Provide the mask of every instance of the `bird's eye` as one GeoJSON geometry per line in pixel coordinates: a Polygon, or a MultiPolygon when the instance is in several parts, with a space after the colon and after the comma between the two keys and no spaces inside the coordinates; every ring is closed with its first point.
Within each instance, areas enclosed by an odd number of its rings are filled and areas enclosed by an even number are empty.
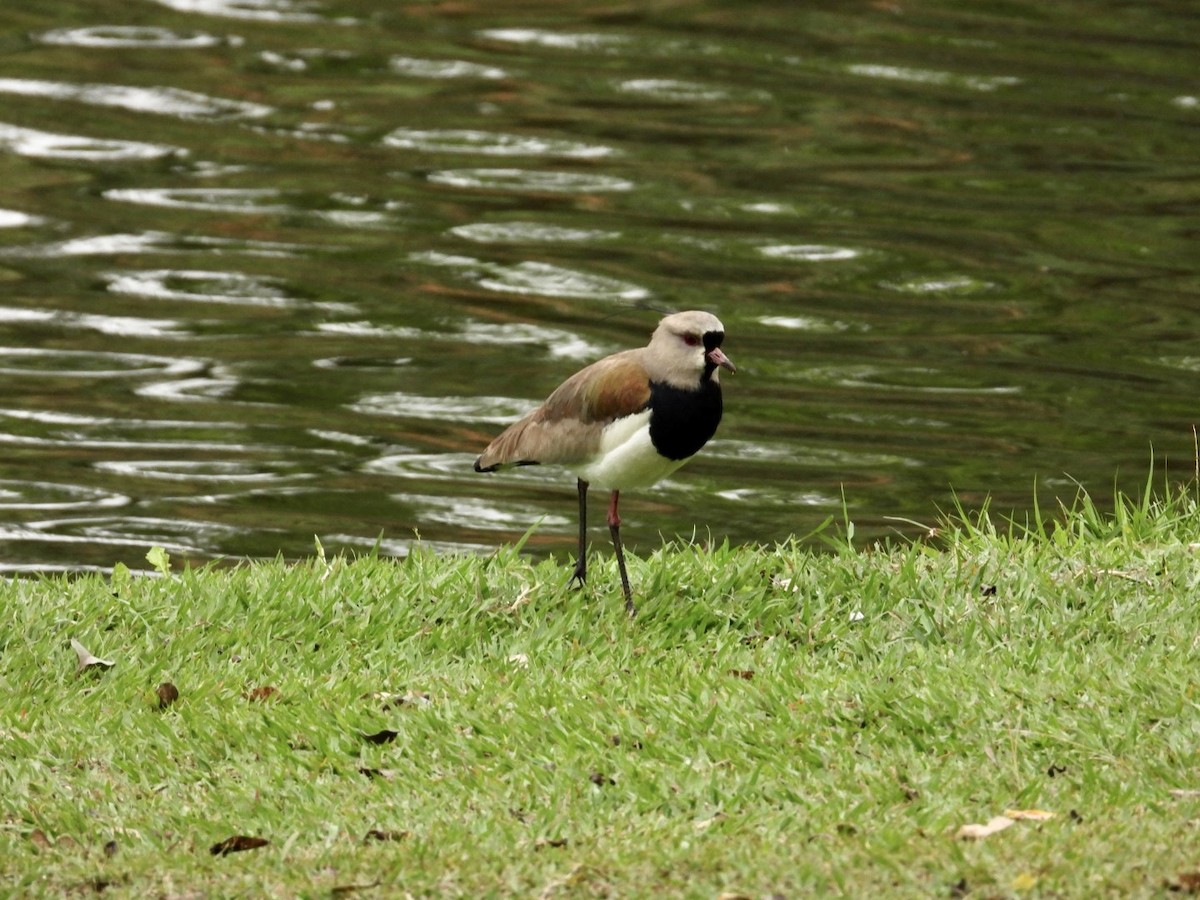
{"type": "Polygon", "coordinates": [[[701,342],[700,336],[689,333],[687,334],[681,335],[681,338],[686,345],[691,346],[698,346],[701,342]]]}

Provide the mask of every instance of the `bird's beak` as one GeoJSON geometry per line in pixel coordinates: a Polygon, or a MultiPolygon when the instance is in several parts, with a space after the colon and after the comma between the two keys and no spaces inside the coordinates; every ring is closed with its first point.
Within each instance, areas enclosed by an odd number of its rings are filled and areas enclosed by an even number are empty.
{"type": "Polygon", "coordinates": [[[732,362],[722,351],[719,347],[716,347],[706,353],[706,359],[714,365],[719,366],[728,370],[732,373],[736,373],[736,368],[732,362]]]}

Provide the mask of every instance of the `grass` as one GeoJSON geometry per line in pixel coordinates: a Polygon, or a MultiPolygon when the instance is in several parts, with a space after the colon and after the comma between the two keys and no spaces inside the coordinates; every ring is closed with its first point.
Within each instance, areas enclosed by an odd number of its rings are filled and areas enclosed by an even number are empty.
{"type": "Polygon", "coordinates": [[[928,542],[817,553],[795,546],[744,548],[673,545],[630,565],[642,612],[626,618],[611,557],[596,557],[588,591],[567,590],[564,562],[533,563],[506,549],[488,558],[415,554],[405,560],[268,562],[166,575],[17,580],[0,585],[0,891],[22,896],[539,896],[1137,897],[1198,889],[1196,823],[1200,816],[1200,602],[1200,505],[1186,492],[1155,500],[1151,491],[1104,514],[1084,495],[1053,524],[997,527],[987,514],[959,516],[928,542]],[[1049,821],[1022,821],[981,841],[956,838],[958,829],[1015,808],[1052,811],[1049,821]],[[238,834],[267,840],[260,848],[215,856],[210,848],[238,834]],[[71,639],[114,664],[79,670],[71,639]],[[168,681],[179,697],[164,707],[155,690],[168,681]]]}

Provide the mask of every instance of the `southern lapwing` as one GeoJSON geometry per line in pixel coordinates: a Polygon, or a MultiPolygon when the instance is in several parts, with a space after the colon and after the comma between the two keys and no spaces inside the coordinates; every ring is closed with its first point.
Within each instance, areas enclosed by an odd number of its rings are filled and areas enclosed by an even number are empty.
{"type": "Polygon", "coordinates": [[[586,496],[590,485],[611,491],[607,517],[628,612],[635,613],[620,537],[619,491],[649,486],[680,468],[714,435],[724,411],[717,369],[737,370],[721,349],[725,328],[715,316],[705,311],[686,311],[663,317],[646,347],[616,353],[586,367],[562,383],[544,402],[494,439],[473,464],[476,472],[491,472],[519,465],[552,464],[563,466],[578,477],[579,547],[572,580],[582,584],[586,577],[586,496]]]}

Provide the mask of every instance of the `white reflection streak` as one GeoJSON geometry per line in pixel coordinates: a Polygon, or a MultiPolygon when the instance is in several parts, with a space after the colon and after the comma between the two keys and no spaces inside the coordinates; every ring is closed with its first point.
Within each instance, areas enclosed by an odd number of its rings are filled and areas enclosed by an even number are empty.
{"type": "Polygon", "coordinates": [[[169,208],[213,211],[270,214],[295,212],[295,208],[286,204],[262,202],[279,197],[279,191],[271,188],[130,188],[105,190],[101,195],[106,199],[169,208]]]}
{"type": "Polygon", "coordinates": [[[88,329],[115,336],[168,338],[184,336],[188,333],[178,321],[166,319],[150,319],[135,317],[120,317],[52,310],[35,310],[0,306],[0,322],[14,323],[51,322],[66,327],[76,327],[88,329]]]}
{"type": "Polygon", "coordinates": [[[48,44],[97,48],[123,48],[138,47],[161,48],[192,48],[216,46],[223,40],[215,35],[198,32],[177,32],[164,28],[149,26],[94,26],[90,27],[56,29],[39,34],[36,39],[48,44]]]}
{"type": "Polygon", "coordinates": [[[154,159],[185,152],[180,148],[169,145],[155,144],[134,141],[97,139],[81,136],[52,133],[0,123],[0,149],[5,149],[20,155],[36,158],[71,159],[90,161],[109,161],[154,159]]]}
{"type": "Polygon", "coordinates": [[[270,283],[275,279],[236,272],[222,272],[202,270],[172,270],[168,269],[126,273],[105,273],[109,292],[147,297],[153,299],[283,308],[295,306],[296,302],[270,283]],[[213,292],[177,290],[167,285],[171,281],[194,282],[201,287],[211,287],[213,292]]]}
{"type": "Polygon", "coordinates": [[[174,88],[147,88],[110,84],[83,84],[16,78],[0,78],[0,93],[82,102],[91,105],[188,118],[257,118],[272,114],[273,108],[263,105],[212,97],[202,94],[174,88]]]}
{"type": "MultiPolygon", "coordinates": [[[[308,22],[325,22],[330,21],[314,13],[305,12],[290,0],[155,0],[160,4],[179,12],[205,14],[245,20],[258,21],[303,23],[308,22]]],[[[339,22],[344,22],[349,20],[332,20],[339,22]]]]}
{"type": "Polygon", "coordinates": [[[287,258],[297,256],[301,251],[318,249],[297,244],[190,235],[179,235],[168,232],[152,231],[134,234],[116,234],[70,239],[55,242],[0,248],[0,257],[38,258],[72,256],[173,253],[182,249],[234,253],[273,258],[287,258]]]}

